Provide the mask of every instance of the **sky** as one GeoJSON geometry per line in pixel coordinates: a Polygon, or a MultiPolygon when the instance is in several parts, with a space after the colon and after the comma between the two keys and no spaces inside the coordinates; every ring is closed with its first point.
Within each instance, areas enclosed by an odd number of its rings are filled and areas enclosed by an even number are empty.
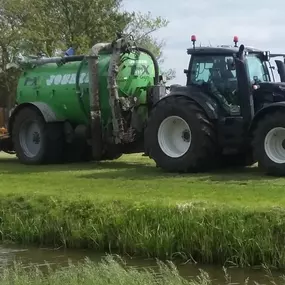
{"type": "Polygon", "coordinates": [[[235,35],[239,37],[239,44],[243,44],[247,46],[251,46],[273,52],[281,52],[285,53],[285,19],[284,15],[285,5],[285,0],[273,0],[269,1],[263,0],[200,0],[196,1],[192,0],[124,0],[122,8],[125,10],[146,13],[151,12],[153,16],[160,16],[170,21],[168,26],[152,34],[157,38],[165,40],[166,44],[163,50],[165,61],[162,68],[172,68],[176,70],[176,78],[169,83],[185,84],[186,77],[183,71],[187,66],[189,61],[189,57],[186,52],[187,48],[192,47],[191,36],[193,33],[197,38],[197,45],[209,45],[209,42],[212,46],[221,45],[233,45],[233,38],[235,35]]]}

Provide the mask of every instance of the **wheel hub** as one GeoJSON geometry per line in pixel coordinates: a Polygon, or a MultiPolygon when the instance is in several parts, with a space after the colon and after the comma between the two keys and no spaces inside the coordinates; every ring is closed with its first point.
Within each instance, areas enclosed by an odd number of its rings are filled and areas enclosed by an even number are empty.
{"type": "Polygon", "coordinates": [[[182,139],[186,142],[190,142],[190,136],[191,136],[189,131],[187,129],[183,131],[182,135],[182,139]]]}
{"type": "Polygon", "coordinates": [[[190,128],[188,124],[185,120],[178,116],[170,116],[163,120],[159,128],[157,137],[158,139],[158,143],[162,151],[168,156],[173,158],[177,158],[181,157],[189,150],[191,143],[191,132],[190,128]]]}
{"type": "Polygon", "coordinates": [[[281,127],[276,127],[269,131],[266,136],[264,142],[264,148],[267,155],[269,159],[276,163],[280,164],[285,163],[285,128],[281,127]]]}
{"type": "Polygon", "coordinates": [[[38,132],[34,132],[33,135],[33,141],[35,144],[39,144],[40,142],[40,134],[38,132]]]}
{"type": "Polygon", "coordinates": [[[37,155],[41,149],[42,146],[41,141],[41,131],[39,126],[37,122],[31,121],[28,121],[24,122],[21,128],[21,130],[19,134],[19,141],[22,149],[26,156],[30,158],[37,156],[37,155]]]}

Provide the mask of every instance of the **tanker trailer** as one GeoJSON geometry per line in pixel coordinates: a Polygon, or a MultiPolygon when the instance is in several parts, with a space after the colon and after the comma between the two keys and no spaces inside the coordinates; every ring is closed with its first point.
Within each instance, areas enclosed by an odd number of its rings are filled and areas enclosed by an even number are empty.
{"type": "Polygon", "coordinates": [[[145,49],[136,46],[133,40],[128,37],[123,36],[110,43],[101,43],[94,45],[88,55],[67,56],[61,57],[29,59],[20,63],[22,73],[18,82],[16,104],[9,118],[8,129],[11,142],[18,158],[22,164],[43,164],[93,160],[116,159],[124,153],[142,152],[144,150],[143,143],[143,135],[147,117],[152,105],[161,97],[165,95],[165,87],[160,81],[158,64],[152,53],[145,49]]]}

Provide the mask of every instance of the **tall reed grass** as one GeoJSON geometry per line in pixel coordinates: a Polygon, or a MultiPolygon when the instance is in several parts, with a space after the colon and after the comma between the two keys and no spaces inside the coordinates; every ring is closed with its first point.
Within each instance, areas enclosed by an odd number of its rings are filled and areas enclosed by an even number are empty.
{"type": "Polygon", "coordinates": [[[74,248],[90,248],[111,253],[117,253],[164,259],[180,258],[187,259],[201,263],[211,263],[224,265],[229,263],[244,266],[266,264],[270,266],[285,267],[285,211],[277,208],[257,211],[225,207],[217,207],[205,204],[192,204],[176,206],[160,206],[162,205],[117,202],[109,203],[85,201],[81,200],[73,201],[58,200],[44,196],[22,197],[9,195],[0,197],[0,239],[4,242],[13,242],[27,244],[74,248]]]}
{"type": "MultiPolygon", "coordinates": [[[[111,256],[106,256],[99,264],[94,263],[87,259],[84,263],[74,264],[70,263],[67,267],[58,269],[53,269],[47,265],[47,270],[42,270],[38,265],[33,265],[27,268],[20,263],[16,263],[11,267],[4,268],[0,274],[0,283],[3,285],[58,285],[107,285],[170,285],[205,285],[218,284],[216,280],[212,281],[208,273],[201,270],[198,276],[186,279],[181,276],[172,262],[167,263],[157,262],[157,268],[155,271],[149,268],[139,269],[125,266],[123,260],[115,258],[111,256]]],[[[268,278],[270,284],[275,285],[279,284],[281,285],[285,284],[285,278],[280,276],[280,282],[276,283],[274,278],[269,275],[266,279],[268,278]]],[[[238,284],[231,282],[231,278],[225,269],[225,277],[222,284],[227,285],[238,284]]],[[[246,277],[243,284],[248,285],[250,280],[253,284],[258,285],[258,283],[246,277]]]]}

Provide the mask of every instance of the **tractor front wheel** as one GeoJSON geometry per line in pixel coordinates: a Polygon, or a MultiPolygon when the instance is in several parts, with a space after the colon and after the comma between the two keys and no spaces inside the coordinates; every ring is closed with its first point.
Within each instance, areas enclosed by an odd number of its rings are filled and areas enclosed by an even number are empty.
{"type": "Polygon", "coordinates": [[[253,144],[254,155],[258,162],[259,168],[266,172],[267,174],[279,176],[285,176],[285,113],[278,111],[274,112],[276,113],[271,113],[259,121],[257,127],[254,132],[253,144]]]}
{"type": "Polygon", "coordinates": [[[42,115],[37,110],[30,108],[25,108],[17,114],[13,125],[12,136],[13,142],[17,156],[22,164],[39,164],[56,163],[61,162],[63,151],[63,134],[62,125],[55,123],[46,123],[42,115]]]}
{"type": "Polygon", "coordinates": [[[148,121],[144,136],[145,140],[145,153],[156,162],[157,166],[169,172],[196,172],[208,170],[212,166],[215,161],[217,149],[216,144],[216,133],[213,125],[208,119],[201,107],[191,100],[182,96],[166,98],[159,102],[152,112],[148,121]]]}

